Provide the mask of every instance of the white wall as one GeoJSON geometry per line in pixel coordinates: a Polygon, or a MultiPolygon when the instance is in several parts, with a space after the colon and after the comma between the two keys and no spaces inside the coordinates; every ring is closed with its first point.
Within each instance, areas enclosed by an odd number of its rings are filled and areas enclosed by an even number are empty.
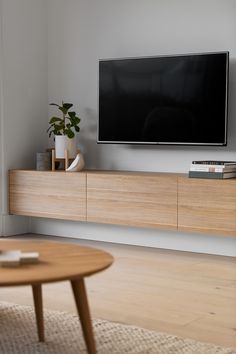
{"type": "Polygon", "coordinates": [[[155,229],[134,228],[130,228],[123,226],[119,226],[105,225],[93,223],[82,223],[59,220],[56,222],[55,220],[47,219],[31,218],[31,231],[36,233],[48,235],[53,235],[83,239],[109,242],[127,244],[131,244],[141,246],[153,247],[176,250],[196,252],[219,255],[236,256],[236,245],[235,238],[231,237],[225,237],[188,233],[182,233],[154,230],[155,229]]]}
{"type": "Polygon", "coordinates": [[[145,0],[98,0],[49,0],[49,96],[50,100],[68,99],[77,105],[83,120],[82,131],[80,135],[81,142],[84,148],[87,166],[97,168],[155,171],[169,171],[186,172],[192,159],[236,159],[236,103],[234,98],[235,94],[236,70],[236,43],[235,39],[236,27],[235,15],[236,11],[236,0],[177,0],[145,0]],[[96,138],[98,107],[98,58],[104,58],[138,56],[195,52],[215,51],[229,50],[231,58],[229,115],[229,143],[227,147],[168,147],[164,146],[146,147],[110,145],[96,145],[96,138]]]}
{"type": "Polygon", "coordinates": [[[1,169],[1,179],[0,190],[1,194],[3,223],[2,229],[2,233],[5,234],[24,231],[28,230],[28,218],[8,217],[7,178],[7,171],[12,168],[35,168],[35,158],[36,152],[44,150],[47,146],[47,136],[46,132],[48,117],[47,66],[47,2],[43,0],[0,0],[1,11],[0,20],[1,35],[0,40],[1,57],[0,76],[1,84],[1,139],[0,143],[1,169]]]}
{"type": "MultiPolygon", "coordinates": [[[[236,67],[236,43],[235,39],[236,27],[235,15],[236,11],[236,0],[231,0],[145,0],[48,0],[48,31],[49,69],[48,73],[49,101],[67,100],[74,103],[82,118],[82,128],[79,140],[85,155],[87,168],[187,172],[190,162],[194,159],[236,159],[236,103],[235,99],[236,67]],[[98,58],[110,58],[211,51],[230,50],[230,87],[229,110],[229,143],[227,147],[146,147],[110,145],[96,145],[96,139],[98,108],[98,58]]],[[[236,242],[235,238],[171,232],[104,225],[38,219],[31,219],[31,230],[35,232],[108,241],[209,253],[232,255],[236,256],[236,242]]]]}
{"type": "Polygon", "coordinates": [[[48,96],[50,101],[68,100],[74,103],[82,118],[82,130],[80,136],[80,142],[85,154],[87,167],[100,168],[157,171],[173,171],[186,172],[192,159],[235,159],[236,147],[236,104],[234,99],[236,76],[236,44],[235,40],[236,26],[235,16],[236,6],[235,0],[164,0],[66,0],[0,0],[0,80],[2,88],[0,103],[1,126],[0,159],[3,180],[0,185],[4,219],[3,234],[28,231],[85,238],[107,240],[151,246],[221,254],[236,255],[236,243],[234,238],[218,237],[141,229],[40,219],[32,219],[28,229],[28,219],[7,216],[7,169],[12,168],[27,168],[35,166],[35,152],[46,149],[46,139],[48,96]],[[229,115],[229,146],[223,148],[144,147],[96,145],[97,114],[98,59],[102,58],[155,55],[194,52],[212,51],[229,50],[231,55],[229,115]],[[49,92],[47,97],[47,83],[49,92]]]}
{"type": "Polygon", "coordinates": [[[2,59],[2,8],[2,3],[0,0],[0,237],[3,233],[3,219],[2,215],[3,211],[3,197],[2,193],[3,173],[3,160],[2,155],[3,149],[2,151],[3,131],[3,84],[2,59]]]}

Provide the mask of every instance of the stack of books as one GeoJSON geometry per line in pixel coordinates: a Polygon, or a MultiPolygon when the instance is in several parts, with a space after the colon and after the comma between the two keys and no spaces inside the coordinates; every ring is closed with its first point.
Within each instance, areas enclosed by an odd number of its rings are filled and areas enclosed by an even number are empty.
{"type": "Polygon", "coordinates": [[[205,160],[201,161],[192,161],[189,172],[189,177],[194,178],[200,178],[219,179],[236,178],[236,161],[226,161],[205,160]]]}
{"type": "Polygon", "coordinates": [[[39,257],[39,253],[37,252],[22,252],[19,250],[0,250],[0,267],[14,267],[18,266],[22,264],[29,264],[38,262],[39,257]]]}

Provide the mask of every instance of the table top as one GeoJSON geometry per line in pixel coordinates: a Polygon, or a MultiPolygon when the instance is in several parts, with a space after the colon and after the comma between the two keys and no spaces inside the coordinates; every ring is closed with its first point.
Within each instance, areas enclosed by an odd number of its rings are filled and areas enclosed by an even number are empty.
{"type": "Polygon", "coordinates": [[[39,252],[39,261],[34,264],[22,264],[16,267],[0,267],[0,286],[6,286],[27,285],[77,279],[88,276],[108,268],[113,263],[113,257],[107,252],[94,248],[81,246],[78,244],[74,244],[70,243],[39,240],[10,240],[0,239],[0,250],[18,250],[30,252],[39,252]]]}

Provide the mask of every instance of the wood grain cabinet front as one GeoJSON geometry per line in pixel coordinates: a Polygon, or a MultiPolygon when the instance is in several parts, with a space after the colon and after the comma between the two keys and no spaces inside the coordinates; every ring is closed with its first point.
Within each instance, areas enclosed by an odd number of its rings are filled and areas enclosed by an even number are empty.
{"type": "Polygon", "coordinates": [[[9,210],[11,214],[62,219],[83,221],[139,227],[156,228],[204,233],[236,236],[236,179],[222,180],[188,178],[185,174],[112,171],[83,171],[79,173],[71,173],[60,171],[11,170],[9,174],[9,210]]]}
{"type": "Polygon", "coordinates": [[[137,227],[156,227],[172,229],[177,229],[177,177],[172,175],[165,174],[120,172],[91,173],[87,172],[87,221],[101,223],[127,225],[137,227]]]}
{"type": "Polygon", "coordinates": [[[40,171],[18,170],[13,170],[9,172],[9,210],[11,214],[32,216],[72,220],[77,220],[86,221],[86,173],[70,173],[62,172],[40,171]]]}
{"type": "Polygon", "coordinates": [[[236,236],[236,179],[224,180],[202,179],[189,178],[185,177],[180,177],[178,183],[178,230],[195,231],[205,233],[211,233],[225,235],[231,235],[236,236]]]}

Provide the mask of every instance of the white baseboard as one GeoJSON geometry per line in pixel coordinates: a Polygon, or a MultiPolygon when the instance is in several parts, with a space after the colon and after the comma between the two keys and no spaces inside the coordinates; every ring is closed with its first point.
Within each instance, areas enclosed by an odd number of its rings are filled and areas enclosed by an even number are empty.
{"type": "Polygon", "coordinates": [[[134,228],[121,226],[105,225],[99,224],[47,219],[37,218],[32,218],[31,221],[30,232],[47,235],[52,235],[82,239],[101,241],[133,245],[150,247],[201,253],[217,255],[231,256],[236,257],[236,237],[215,236],[192,233],[188,233],[164,231],[153,229],[134,228]]]}
{"type": "Polygon", "coordinates": [[[27,217],[12,215],[2,215],[2,231],[1,236],[7,236],[21,234],[30,232],[30,219],[31,218],[27,217]]]}

